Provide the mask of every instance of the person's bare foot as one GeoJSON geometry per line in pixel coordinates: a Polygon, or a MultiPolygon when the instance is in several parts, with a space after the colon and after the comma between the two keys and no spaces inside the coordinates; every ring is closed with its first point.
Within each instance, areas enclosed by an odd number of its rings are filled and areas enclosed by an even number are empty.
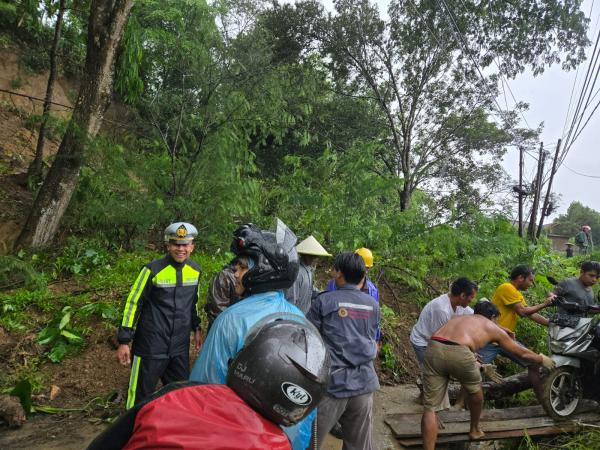
{"type": "Polygon", "coordinates": [[[486,434],[481,430],[473,430],[469,432],[469,436],[471,440],[477,440],[482,438],[486,434]]]}

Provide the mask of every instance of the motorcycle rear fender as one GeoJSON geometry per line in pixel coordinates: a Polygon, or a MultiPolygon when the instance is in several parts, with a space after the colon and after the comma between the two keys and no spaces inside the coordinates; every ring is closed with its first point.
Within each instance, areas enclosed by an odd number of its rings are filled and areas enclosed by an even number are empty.
{"type": "Polygon", "coordinates": [[[558,367],[565,366],[569,366],[577,368],[580,368],[581,363],[579,359],[561,355],[552,355],[551,358],[555,363],[557,368],[558,367]]]}

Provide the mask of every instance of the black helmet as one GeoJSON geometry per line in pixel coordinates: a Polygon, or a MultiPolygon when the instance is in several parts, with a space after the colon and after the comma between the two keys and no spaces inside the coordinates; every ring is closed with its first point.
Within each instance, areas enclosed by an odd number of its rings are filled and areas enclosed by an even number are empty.
{"type": "Polygon", "coordinates": [[[316,407],[327,390],[330,364],[327,350],[319,333],[313,325],[301,316],[288,314],[277,314],[270,316],[255,326],[249,333],[244,346],[229,365],[227,383],[242,399],[263,416],[279,425],[290,426],[302,420],[316,407]],[[273,321],[274,316],[278,317],[273,321]]]}
{"type": "Polygon", "coordinates": [[[255,263],[242,278],[242,284],[250,294],[288,288],[295,282],[299,268],[298,256],[294,247],[297,238],[282,222],[278,220],[278,228],[276,233],[261,230],[255,225],[250,223],[240,226],[234,233],[233,241],[231,245],[231,251],[237,256],[249,256],[255,263]]]}

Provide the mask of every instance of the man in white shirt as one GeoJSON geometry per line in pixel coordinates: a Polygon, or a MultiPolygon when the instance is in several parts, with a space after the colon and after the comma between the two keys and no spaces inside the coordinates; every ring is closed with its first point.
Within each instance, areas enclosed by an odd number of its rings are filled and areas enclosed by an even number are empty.
{"type": "MultiPolygon", "coordinates": [[[[426,350],[431,337],[435,332],[449,321],[452,317],[462,315],[473,314],[473,309],[468,306],[474,298],[478,290],[478,285],[472,281],[465,277],[460,277],[453,282],[450,287],[450,292],[443,294],[427,303],[421,312],[418,321],[412,329],[410,336],[410,340],[416,355],[417,359],[422,370],[426,350]]],[[[464,402],[464,395],[461,394],[457,400],[456,408],[460,409],[464,402]]],[[[451,407],[447,393],[443,403],[443,409],[451,407]]]]}
{"type": "Polygon", "coordinates": [[[477,293],[478,289],[477,284],[465,277],[457,278],[451,285],[449,294],[448,292],[434,299],[427,303],[421,312],[418,321],[412,329],[410,336],[410,340],[415,352],[418,362],[422,366],[424,359],[425,350],[433,333],[441,327],[453,317],[457,315],[473,314],[473,309],[468,306],[477,293]]]}

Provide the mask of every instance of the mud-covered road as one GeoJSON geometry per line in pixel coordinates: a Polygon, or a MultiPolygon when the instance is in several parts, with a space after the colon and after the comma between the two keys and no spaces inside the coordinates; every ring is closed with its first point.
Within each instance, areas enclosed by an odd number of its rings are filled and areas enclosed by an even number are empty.
{"type": "MultiPolygon", "coordinates": [[[[33,416],[19,429],[11,430],[4,426],[0,427],[0,450],[19,450],[23,449],[50,450],[80,450],[85,448],[93,438],[105,428],[106,424],[93,422],[82,414],[47,415],[39,414],[33,416]]],[[[419,391],[416,387],[407,385],[385,386],[376,394],[374,405],[374,423],[376,447],[380,450],[401,449],[395,441],[389,428],[383,423],[383,418],[386,414],[404,412],[418,412],[422,409],[415,401],[419,391]]],[[[324,447],[325,450],[341,450],[341,441],[330,436],[324,447]]]]}

